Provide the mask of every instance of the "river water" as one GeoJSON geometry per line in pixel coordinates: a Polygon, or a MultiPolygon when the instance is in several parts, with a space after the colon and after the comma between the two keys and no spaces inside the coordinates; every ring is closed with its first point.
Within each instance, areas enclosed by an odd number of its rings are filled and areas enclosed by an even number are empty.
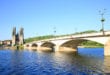
{"type": "Polygon", "coordinates": [[[21,50],[0,50],[0,75],[104,75],[105,70],[110,70],[110,65],[108,65],[110,58],[110,57],[104,57],[103,52],[103,48],[79,48],[78,51],[78,53],[74,53],[70,52],[71,53],[61,52],[47,52],[39,51],[21,50]]]}

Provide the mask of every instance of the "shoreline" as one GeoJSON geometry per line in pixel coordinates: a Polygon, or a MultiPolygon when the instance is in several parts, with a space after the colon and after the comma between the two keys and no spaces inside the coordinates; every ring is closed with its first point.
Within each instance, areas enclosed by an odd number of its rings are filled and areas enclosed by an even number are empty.
{"type": "Polygon", "coordinates": [[[78,46],[78,48],[103,48],[103,46],[78,46]]]}

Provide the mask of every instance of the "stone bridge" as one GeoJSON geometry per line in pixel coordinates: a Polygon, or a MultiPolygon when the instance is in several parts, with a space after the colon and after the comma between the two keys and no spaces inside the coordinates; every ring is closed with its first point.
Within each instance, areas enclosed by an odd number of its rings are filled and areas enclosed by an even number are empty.
{"type": "Polygon", "coordinates": [[[72,51],[76,52],[78,47],[80,44],[82,42],[86,40],[88,40],[100,43],[104,45],[104,55],[106,56],[110,55],[110,31],[106,31],[104,36],[103,34],[102,36],[102,32],[94,33],[84,34],[76,35],[72,35],[68,36],[60,37],[49,39],[37,41],[34,41],[30,43],[26,43],[24,46],[25,49],[30,49],[30,50],[34,49],[39,50],[47,50],[62,51],[72,51]]]}

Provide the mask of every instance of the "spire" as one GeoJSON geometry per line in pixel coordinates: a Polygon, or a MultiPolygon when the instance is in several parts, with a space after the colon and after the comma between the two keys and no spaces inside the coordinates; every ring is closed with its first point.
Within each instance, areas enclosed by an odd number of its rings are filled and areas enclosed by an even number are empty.
{"type": "Polygon", "coordinates": [[[20,30],[19,35],[22,36],[24,35],[23,30],[24,30],[21,26],[20,30]]]}
{"type": "Polygon", "coordinates": [[[12,36],[15,36],[16,34],[16,27],[13,27],[12,36]]]}
{"type": "Polygon", "coordinates": [[[24,30],[21,26],[19,33],[19,44],[24,44],[24,33],[23,32],[24,30]]]}
{"type": "Polygon", "coordinates": [[[12,34],[12,45],[13,47],[16,43],[16,27],[13,27],[12,34]]]}

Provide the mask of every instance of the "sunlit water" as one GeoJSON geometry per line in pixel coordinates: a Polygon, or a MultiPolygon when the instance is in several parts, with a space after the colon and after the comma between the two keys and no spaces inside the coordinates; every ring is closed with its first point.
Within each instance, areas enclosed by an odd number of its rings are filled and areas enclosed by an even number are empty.
{"type": "Polygon", "coordinates": [[[57,52],[49,52],[37,51],[21,50],[23,51],[15,50],[0,50],[0,75],[104,75],[104,70],[105,64],[107,61],[105,62],[104,63],[105,59],[103,55],[103,48],[79,48],[78,51],[78,55],[77,53],[73,53],[57,52]]]}

